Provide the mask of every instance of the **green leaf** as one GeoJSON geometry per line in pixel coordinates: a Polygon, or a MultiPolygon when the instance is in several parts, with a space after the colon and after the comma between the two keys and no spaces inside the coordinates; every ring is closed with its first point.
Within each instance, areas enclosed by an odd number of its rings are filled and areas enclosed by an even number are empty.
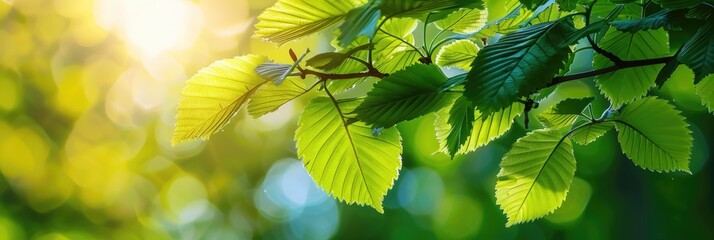
{"type": "Polygon", "coordinates": [[[665,30],[672,31],[676,31],[681,30],[681,25],[684,19],[683,15],[687,12],[668,9],[664,9],[656,13],[643,18],[630,20],[622,20],[609,23],[620,31],[633,33],[638,31],[658,29],[664,27],[665,30]]]}
{"type": "Polygon", "coordinates": [[[335,52],[326,52],[314,56],[306,61],[307,65],[318,69],[325,70],[330,70],[334,69],[338,67],[351,56],[345,53],[335,52]]]}
{"type": "Polygon", "coordinates": [[[466,89],[464,94],[476,105],[478,109],[487,114],[509,106],[520,97],[526,96],[535,91],[546,86],[563,66],[571,50],[567,43],[563,42],[564,37],[575,31],[570,20],[557,21],[559,22],[544,23],[520,29],[501,38],[497,43],[486,46],[481,50],[472,64],[472,68],[467,77],[466,89]]]}
{"type": "MultiPolygon", "coordinates": [[[[427,14],[433,13],[441,11],[450,12],[458,10],[460,8],[473,8],[484,9],[483,1],[479,0],[377,0],[380,4],[380,8],[385,16],[389,18],[401,18],[406,17],[418,19],[425,19],[427,14]]],[[[430,18],[430,20],[435,21],[441,19],[435,18],[430,18]]]]}
{"type": "Polygon", "coordinates": [[[353,110],[360,103],[356,101],[347,101],[339,103],[339,110],[330,99],[325,97],[319,97],[312,100],[306,107],[298,122],[298,128],[295,134],[298,155],[302,160],[306,169],[316,183],[330,195],[349,204],[355,203],[369,205],[381,213],[383,212],[382,202],[388,190],[392,187],[401,167],[401,154],[402,150],[400,134],[396,128],[384,129],[376,137],[372,133],[372,129],[361,122],[348,123],[343,114],[353,110]]]}
{"type": "Polygon", "coordinates": [[[403,70],[390,75],[375,84],[373,89],[369,92],[360,106],[356,108],[357,118],[376,128],[383,127],[389,128],[399,122],[413,119],[428,113],[436,111],[442,108],[449,103],[452,98],[453,93],[439,92],[438,90],[444,83],[447,79],[439,68],[434,65],[427,65],[419,64],[410,66],[403,70]]]}
{"type": "Polygon", "coordinates": [[[538,119],[547,127],[557,129],[568,127],[572,125],[578,117],[580,117],[582,112],[585,108],[595,98],[589,97],[590,98],[574,99],[567,99],[549,108],[538,115],[538,119]]]}
{"type": "Polygon", "coordinates": [[[548,7],[539,12],[536,12],[535,16],[531,19],[527,21],[531,24],[536,24],[555,21],[570,14],[571,14],[571,12],[563,11],[559,8],[558,4],[550,4],[548,7]]]}
{"type": "Polygon", "coordinates": [[[710,74],[714,73],[714,23],[711,20],[703,25],[690,40],[682,47],[681,51],[677,56],[678,61],[690,67],[695,72],[695,84],[710,74]]]}
{"type": "Polygon", "coordinates": [[[279,0],[275,5],[267,9],[258,16],[258,23],[255,25],[256,29],[255,35],[260,38],[280,44],[304,37],[327,28],[341,21],[350,10],[363,4],[367,1],[361,0],[349,0],[341,1],[319,0],[279,0]]]}
{"type": "Polygon", "coordinates": [[[566,198],[571,183],[575,173],[576,165],[571,141],[558,130],[539,129],[532,132],[515,143],[510,151],[506,153],[500,165],[502,169],[497,176],[496,191],[496,202],[508,217],[507,226],[534,220],[552,212],[558,208],[566,198]]]}
{"type": "Polygon", "coordinates": [[[681,116],[679,111],[666,101],[652,97],[640,99],[629,104],[622,110],[620,118],[615,120],[618,137],[622,150],[628,158],[632,159],[635,164],[645,169],[661,172],[666,172],[679,170],[689,172],[689,162],[693,143],[692,133],[689,129],[684,117],[681,116]]]}
{"type": "Polygon", "coordinates": [[[470,40],[467,39],[455,41],[441,48],[437,56],[436,60],[436,64],[444,67],[451,66],[467,70],[471,69],[470,63],[471,64],[479,51],[479,47],[474,43],[470,40]]]}
{"type": "MultiPolygon", "coordinates": [[[[677,60],[676,56],[669,61],[665,64],[659,72],[655,80],[655,85],[659,87],[662,87],[667,80],[670,79],[673,74],[679,66],[681,63],[677,60]]],[[[679,52],[678,53],[674,55],[679,55],[679,52]]]]}
{"type": "MultiPolygon", "coordinates": [[[[662,65],[651,65],[641,67],[622,69],[613,72],[600,75],[595,78],[598,87],[604,95],[608,98],[615,108],[619,107],[646,94],[653,85],[662,65]]],[[[602,48],[618,56],[623,60],[638,60],[662,57],[667,56],[669,52],[668,39],[667,33],[662,29],[657,30],[641,31],[630,33],[621,32],[611,29],[607,33],[602,40],[601,45],[602,48]]],[[[600,55],[594,55],[593,69],[600,69],[612,66],[614,64],[607,58],[600,55]]]]}
{"type": "Polygon", "coordinates": [[[461,97],[454,104],[451,109],[442,109],[436,113],[435,127],[441,151],[452,156],[459,154],[464,154],[475,150],[480,147],[485,145],[506,133],[511,127],[515,118],[523,113],[524,109],[524,105],[520,103],[515,103],[504,109],[486,116],[475,110],[468,101],[461,97]]]}
{"type": "Polygon", "coordinates": [[[559,6],[561,10],[566,11],[571,11],[575,10],[577,6],[581,1],[582,0],[556,0],[556,2],[559,6]]]}
{"type": "MultiPolygon", "coordinates": [[[[375,34],[374,41],[375,48],[373,52],[374,67],[384,73],[392,73],[403,69],[408,66],[418,62],[421,56],[419,52],[410,47],[409,44],[414,44],[414,38],[412,34],[417,25],[417,21],[413,19],[405,18],[387,20],[383,25],[380,31],[375,34]]],[[[351,73],[364,71],[367,68],[361,63],[350,59],[330,72],[337,73],[351,73]]],[[[356,79],[337,81],[331,81],[329,87],[334,92],[339,92],[347,90],[360,83],[364,82],[367,78],[356,79]]],[[[364,51],[354,56],[367,62],[367,52],[364,51]]],[[[360,39],[367,43],[366,39],[362,38],[360,39]]]]}
{"type": "MultiPolygon", "coordinates": [[[[294,70],[302,61],[306,55],[310,52],[309,48],[305,53],[298,58],[293,64],[279,64],[270,62],[262,64],[255,68],[255,72],[262,77],[273,82],[277,85],[280,85],[294,70]]],[[[290,53],[294,55],[291,48],[290,53]]]]}
{"type": "Polygon", "coordinates": [[[351,10],[347,14],[344,22],[339,26],[340,33],[338,40],[340,46],[348,46],[360,36],[364,36],[369,39],[373,38],[377,30],[378,22],[382,15],[377,3],[371,0],[368,4],[351,10]]]}
{"type": "Polygon", "coordinates": [[[530,10],[534,10],[549,1],[547,0],[520,0],[520,1],[526,8],[530,10]]]}
{"type": "Polygon", "coordinates": [[[281,106],[290,101],[304,94],[307,90],[305,87],[302,79],[298,77],[289,77],[283,84],[277,85],[273,83],[267,83],[260,87],[256,93],[252,96],[247,108],[250,115],[256,118],[276,110],[281,106]]]}
{"type": "Polygon", "coordinates": [[[461,85],[466,82],[466,79],[467,73],[463,73],[463,74],[456,75],[449,78],[439,89],[440,92],[446,91],[459,85],[461,85]]]}
{"type": "Polygon", "coordinates": [[[179,102],[174,135],[172,141],[173,145],[189,140],[200,139],[206,140],[212,135],[222,129],[232,117],[260,86],[268,81],[256,74],[253,69],[267,60],[263,57],[252,55],[247,55],[229,59],[220,60],[201,70],[187,81],[187,85],[181,92],[182,97],[179,102]]]}
{"type": "Polygon", "coordinates": [[[710,113],[714,113],[714,75],[710,75],[710,76],[699,82],[696,86],[696,93],[701,97],[703,105],[707,107],[710,113]]]}
{"type": "Polygon", "coordinates": [[[458,33],[467,34],[475,33],[485,25],[488,19],[487,18],[488,11],[484,9],[485,10],[475,9],[461,9],[450,14],[445,18],[439,21],[436,21],[435,24],[439,29],[450,31],[458,33]]]}
{"type": "Polygon", "coordinates": [[[515,31],[519,29],[518,25],[523,22],[529,19],[533,16],[533,12],[529,11],[524,7],[516,0],[507,0],[506,3],[506,11],[508,14],[495,22],[491,24],[488,24],[478,31],[474,37],[475,39],[488,38],[495,36],[498,33],[502,34],[509,33],[515,31]]]}
{"type": "Polygon", "coordinates": [[[580,128],[575,129],[570,136],[572,140],[581,145],[586,145],[596,140],[601,137],[616,125],[611,122],[600,122],[598,123],[589,123],[580,128]]]}

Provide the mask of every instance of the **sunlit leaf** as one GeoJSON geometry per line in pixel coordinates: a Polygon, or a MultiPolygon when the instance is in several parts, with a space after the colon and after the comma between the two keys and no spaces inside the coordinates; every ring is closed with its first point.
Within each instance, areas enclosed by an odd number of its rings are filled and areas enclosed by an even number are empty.
{"type": "Polygon", "coordinates": [[[552,212],[558,208],[566,198],[576,167],[572,144],[570,138],[565,138],[559,130],[548,130],[542,129],[531,132],[526,136],[518,140],[506,154],[500,164],[501,170],[497,176],[496,191],[496,202],[508,217],[507,226],[534,220],[552,212]]]}
{"type": "Polygon", "coordinates": [[[347,0],[341,1],[319,0],[279,0],[275,5],[267,9],[258,16],[258,23],[255,25],[256,29],[255,35],[259,37],[276,43],[281,44],[312,34],[327,28],[343,20],[348,11],[367,2],[363,0],[347,0]]]}
{"type": "Polygon", "coordinates": [[[484,38],[489,38],[494,36],[498,33],[505,34],[517,30],[519,24],[529,19],[533,16],[533,12],[529,11],[524,7],[516,0],[506,0],[506,10],[507,14],[503,17],[495,22],[494,23],[488,24],[479,30],[473,38],[479,39],[484,38]]]}
{"type": "Polygon", "coordinates": [[[459,98],[450,109],[446,108],[441,110],[436,113],[435,126],[437,137],[441,151],[452,156],[459,154],[464,154],[475,150],[480,147],[485,145],[506,133],[511,127],[515,118],[523,113],[524,105],[520,103],[516,103],[509,107],[493,113],[489,116],[485,116],[471,106],[470,103],[463,98],[459,98]]]}
{"type": "Polygon", "coordinates": [[[250,115],[256,118],[276,110],[281,106],[290,101],[300,96],[306,92],[306,90],[303,82],[304,80],[298,77],[289,77],[283,84],[277,85],[271,83],[267,83],[260,87],[256,93],[252,96],[247,108],[250,115]]]}
{"type": "Polygon", "coordinates": [[[549,0],[520,0],[521,3],[527,8],[531,10],[533,10],[546,3],[549,0]]]}
{"type": "MultiPolygon", "coordinates": [[[[305,53],[295,60],[294,64],[279,64],[270,62],[261,64],[255,68],[255,72],[262,77],[268,80],[271,80],[274,84],[279,85],[291,74],[302,61],[306,55],[310,52],[309,48],[305,53]]],[[[290,54],[295,55],[291,48],[290,54]]]]}
{"type": "Polygon", "coordinates": [[[401,71],[396,72],[376,83],[360,106],[355,109],[358,118],[374,127],[390,127],[399,122],[413,119],[422,115],[436,111],[446,106],[455,95],[457,94],[437,91],[447,79],[439,68],[434,65],[428,65],[421,64],[408,67],[401,71]]]}
{"type": "Polygon", "coordinates": [[[382,202],[388,190],[392,187],[401,167],[401,136],[396,128],[383,129],[377,136],[373,136],[371,128],[360,122],[347,124],[347,120],[342,117],[345,113],[350,112],[358,105],[359,101],[347,101],[339,104],[340,109],[336,108],[331,99],[324,97],[319,97],[314,99],[308,104],[300,118],[295,136],[297,144],[298,154],[312,178],[323,190],[332,196],[349,204],[353,203],[369,205],[379,212],[383,212],[382,202]]]}
{"type": "Polygon", "coordinates": [[[462,40],[455,41],[441,48],[436,58],[436,64],[443,67],[450,66],[457,67],[466,70],[471,70],[471,64],[479,51],[479,47],[474,43],[470,40],[466,39],[462,40]]]}
{"type": "Polygon", "coordinates": [[[570,136],[572,140],[581,145],[586,145],[596,140],[613,128],[615,124],[611,122],[600,122],[598,123],[589,123],[581,128],[579,128],[573,131],[570,136]]]}
{"type": "Polygon", "coordinates": [[[622,109],[620,118],[615,120],[618,137],[622,150],[628,158],[632,159],[634,163],[642,168],[659,172],[682,171],[689,172],[689,162],[693,143],[692,133],[679,111],[666,101],[652,97],[647,97],[632,102],[622,109]]]}
{"type": "Polygon", "coordinates": [[[486,24],[488,11],[479,9],[461,9],[450,14],[445,18],[439,21],[436,21],[435,24],[439,29],[450,31],[458,33],[467,34],[473,33],[477,31],[482,28],[486,24]]]}
{"type": "Polygon", "coordinates": [[[230,59],[220,60],[201,70],[187,81],[187,85],[181,93],[182,97],[179,102],[174,135],[172,141],[174,145],[184,141],[196,139],[206,139],[223,128],[231,118],[248,100],[251,95],[255,93],[257,89],[267,81],[256,73],[253,69],[267,60],[263,57],[252,55],[248,55],[230,59]]]}
{"type": "MultiPolygon", "coordinates": [[[[651,65],[639,67],[623,69],[597,76],[596,81],[598,87],[614,106],[618,107],[646,94],[650,88],[654,86],[655,80],[663,65],[651,65]]],[[[668,56],[669,51],[668,40],[668,35],[663,29],[644,31],[640,31],[633,33],[620,32],[611,28],[602,40],[601,47],[624,60],[638,60],[668,56]]],[[[595,55],[593,65],[594,69],[600,69],[614,65],[613,63],[605,57],[600,55],[595,55]]]]}

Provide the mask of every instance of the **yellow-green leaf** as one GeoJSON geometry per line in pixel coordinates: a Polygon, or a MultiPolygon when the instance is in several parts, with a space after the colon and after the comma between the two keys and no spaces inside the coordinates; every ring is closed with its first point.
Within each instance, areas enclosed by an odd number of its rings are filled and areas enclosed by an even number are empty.
{"type": "Polygon", "coordinates": [[[327,28],[343,20],[348,11],[354,8],[365,4],[366,0],[343,0],[339,1],[321,0],[279,0],[276,4],[266,10],[258,16],[258,23],[255,25],[256,29],[255,35],[259,37],[280,44],[304,37],[327,28]]]}
{"type": "Polygon", "coordinates": [[[558,129],[567,127],[572,125],[578,117],[580,117],[583,110],[593,99],[591,96],[590,98],[574,99],[567,99],[547,109],[541,113],[537,116],[540,121],[548,128],[554,128],[558,129]]]}
{"type": "Polygon", "coordinates": [[[702,101],[702,102],[708,109],[710,113],[714,113],[714,75],[710,75],[710,76],[699,82],[696,86],[696,93],[701,97],[702,101]]]}
{"type": "MultiPolygon", "coordinates": [[[[610,101],[615,107],[619,107],[636,99],[646,94],[651,87],[655,85],[655,80],[659,72],[663,65],[651,65],[641,67],[622,69],[612,72],[600,75],[595,78],[598,87],[601,91],[610,101]]],[[[602,40],[601,47],[606,50],[611,52],[619,57],[623,60],[637,60],[655,58],[667,56],[669,52],[668,39],[668,35],[665,30],[661,29],[656,30],[640,31],[634,33],[620,32],[613,28],[607,32],[602,40]]],[[[612,62],[602,55],[594,55],[593,66],[596,70],[612,66],[612,62]]]]}
{"type": "Polygon", "coordinates": [[[554,129],[540,129],[530,133],[513,144],[512,149],[506,153],[500,165],[501,169],[497,176],[496,191],[496,202],[508,217],[507,226],[537,219],[555,211],[565,200],[576,169],[576,164],[571,140],[565,137],[561,131],[554,129]]]}
{"type": "Polygon", "coordinates": [[[457,154],[464,154],[475,150],[480,147],[485,145],[506,133],[511,127],[515,118],[523,113],[524,105],[520,103],[514,103],[511,106],[493,113],[487,117],[478,111],[470,111],[467,108],[471,105],[457,104],[453,106],[461,109],[450,109],[446,108],[436,112],[435,127],[440,148],[442,152],[452,155],[457,154]],[[473,112],[475,121],[471,123],[467,122],[469,118],[463,114],[467,112],[473,112]],[[450,115],[455,115],[462,116],[465,120],[450,119],[450,115]],[[450,146],[458,143],[460,146],[450,146]],[[470,129],[468,124],[473,124],[470,129]],[[459,150],[454,153],[455,148],[459,150]]]}
{"type": "Polygon", "coordinates": [[[268,81],[260,76],[253,70],[259,65],[266,62],[266,58],[255,55],[247,55],[230,59],[220,60],[201,70],[187,81],[187,85],[181,93],[182,97],[179,102],[174,135],[172,141],[174,145],[187,140],[200,139],[207,139],[226,125],[234,114],[245,104],[253,93],[262,85],[268,81]]]}
{"type": "Polygon", "coordinates": [[[485,9],[461,9],[450,14],[444,19],[435,22],[435,24],[439,29],[465,34],[469,34],[474,33],[480,29],[486,24],[488,16],[488,11],[485,9]]]}
{"type": "Polygon", "coordinates": [[[618,133],[618,140],[625,155],[633,161],[636,165],[649,170],[660,172],[680,171],[689,172],[689,163],[693,142],[692,133],[689,129],[684,117],[670,104],[665,100],[654,97],[648,97],[632,102],[622,109],[620,118],[615,120],[618,133]]]}
{"type": "Polygon", "coordinates": [[[471,70],[471,64],[479,51],[479,47],[474,43],[471,40],[465,39],[456,41],[441,48],[437,56],[436,61],[437,65],[446,67],[447,66],[451,66],[466,70],[471,70]]]}
{"type": "Polygon", "coordinates": [[[276,110],[281,106],[290,101],[300,96],[306,92],[306,90],[302,79],[298,77],[288,77],[282,84],[277,85],[272,82],[264,84],[252,97],[247,108],[250,115],[256,118],[276,110]]]}
{"type": "Polygon", "coordinates": [[[339,104],[339,110],[330,98],[320,97],[314,99],[308,104],[300,118],[295,136],[299,156],[302,160],[307,170],[315,182],[330,195],[347,203],[367,204],[379,212],[383,212],[382,202],[388,190],[392,187],[401,167],[401,136],[396,128],[383,129],[377,136],[372,134],[372,129],[360,122],[348,124],[348,120],[342,116],[352,111],[361,103],[357,101],[344,101],[339,104]]]}
{"type": "Polygon", "coordinates": [[[602,136],[615,126],[612,122],[601,122],[599,123],[590,123],[584,126],[573,131],[570,136],[572,140],[581,145],[586,145],[596,140],[602,136]]]}

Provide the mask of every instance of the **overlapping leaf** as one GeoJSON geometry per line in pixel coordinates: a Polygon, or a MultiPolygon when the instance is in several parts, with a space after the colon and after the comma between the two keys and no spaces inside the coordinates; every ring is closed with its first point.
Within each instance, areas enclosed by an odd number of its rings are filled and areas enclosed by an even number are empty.
{"type": "Polygon", "coordinates": [[[271,83],[267,83],[260,87],[256,93],[252,96],[247,108],[250,115],[256,118],[276,110],[281,106],[290,101],[300,96],[306,92],[306,90],[302,79],[298,77],[290,77],[282,84],[278,85],[271,83]]]}
{"type": "Polygon", "coordinates": [[[618,132],[618,137],[622,150],[628,158],[632,159],[634,163],[642,168],[659,172],[680,171],[689,172],[689,163],[693,141],[691,132],[685,120],[675,108],[666,101],[652,97],[640,99],[629,104],[621,111],[621,117],[615,121],[618,132]]]}
{"type": "Polygon", "coordinates": [[[281,44],[315,33],[339,22],[344,18],[348,11],[365,3],[365,0],[347,0],[341,1],[319,0],[279,0],[275,5],[267,9],[258,16],[258,22],[256,25],[256,36],[276,43],[281,44]]]}
{"type": "Polygon", "coordinates": [[[702,102],[708,109],[710,113],[714,113],[714,76],[710,74],[710,76],[699,82],[696,86],[696,93],[701,97],[702,101],[702,102]]]}
{"type": "Polygon", "coordinates": [[[347,119],[342,118],[345,113],[353,110],[360,103],[357,101],[341,102],[339,110],[330,99],[325,97],[319,97],[312,100],[306,107],[300,118],[295,136],[297,144],[298,155],[302,160],[305,167],[315,182],[330,195],[345,202],[369,205],[379,212],[383,212],[382,202],[388,190],[392,187],[401,167],[401,138],[397,128],[383,129],[379,135],[373,136],[371,128],[360,122],[348,124],[347,119]]]}
{"type": "Polygon", "coordinates": [[[581,114],[584,109],[594,98],[583,98],[581,99],[567,99],[546,110],[538,115],[538,118],[546,127],[559,129],[571,126],[576,119],[581,116],[581,114]]]}
{"type": "Polygon", "coordinates": [[[571,50],[563,36],[568,36],[575,31],[570,20],[560,21],[540,24],[520,29],[515,32],[506,35],[496,43],[487,46],[482,49],[472,64],[472,68],[467,77],[466,89],[464,94],[476,105],[478,109],[487,114],[509,106],[519,98],[525,96],[538,89],[546,86],[551,81],[553,76],[558,73],[571,50]]]}
{"type": "MultiPolygon", "coordinates": [[[[677,56],[678,61],[690,67],[695,72],[695,83],[714,72],[714,24],[712,21],[708,21],[704,26],[700,27],[694,36],[682,47],[681,51],[677,56]]],[[[713,18],[709,20],[714,20],[713,18]]]]}
{"type": "Polygon", "coordinates": [[[413,119],[428,113],[436,111],[447,105],[456,94],[452,93],[437,91],[447,79],[438,67],[434,65],[426,65],[421,64],[408,67],[389,76],[376,83],[360,106],[355,109],[358,118],[374,127],[390,127],[399,122],[413,119]]]}
{"type": "Polygon", "coordinates": [[[485,38],[494,37],[497,33],[504,34],[518,30],[518,25],[523,22],[529,19],[533,16],[533,12],[529,11],[524,7],[516,0],[506,0],[506,11],[508,14],[495,22],[485,26],[475,34],[474,38],[478,39],[485,38]]]}
{"type": "Polygon", "coordinates": [[[515,224],[534,220],[554,211],[562,204],[566,197],[575,172],[576,165],[571,140],[567,138],[558,130],[550,130],[540,129],[532,132],[517,141],[505,155],[500,165],[502,169],[497,176],[496,191],[496,202],[508,217],[507,226],[515,224]]]}
{"type": "Polygon", "coordinates": [[[182,97],[179,102],[174,135],[172,141],[174,145],[184,141],[196,139],[207,139],[226,125],[234,114],[245,104],[256,90],[267,81],[256,73],[253,69],[267,60],[263,57],[252,54],[231,59],[220,60],[201,70],[187,81],[187,85],[181,92],[182,97]]]}
{"type": "Polygon", "coordinates": [[[572,140],[581,145],[586,145],[596,140],[601,137],[616,125],[612,122],[600,122],[598,123],[589,123],[580,128],[575,129],[570,136],[572,140]]]}
{"type": "MultiPolygon", "coordinates": [[[[473,8],[484,9],[483,1],[479,0],[377,0],[380,4],[380,8],[385,16],[391,18],[406,17],[420,19],[424,19],[427,14],[442,11],[450,12],[458,10],[460,8],[473,8]]],[[[440,19],[430,19],[435,21],[440,19]]]]}
{"type": "Polygon", "coordinates": [[[464,8],[454,12],[450,14],[444,19],[435,22],[435,27],[436,25],[439,29],[465,34],[469,34],[474,33],[480,29],[486,24],[488,11],[479,9],[468,9],[464,8]]]}
{"type": "MultiPolygon", "coordinates": [[[[601,91],[610,101],[616,108],[646,94],[653,85],[662,65],[651,65],[640,67],[623,69],[597,76],[596,81],[597,85],[601,91]]],[[[633,33],[620,32],[612,29],[603,38],[601,44],[602,48],[616,55],[624,60],[640,60],[667,56],[669,52],[668,39],[668,35],[663,29],[644,31],[640,31],[633,33]]],[[[599,55],[595,55],[593,65],[593,69],[600,69],[614,65],[607,57],[599,55]]]]}
{"type": "Polygon", "coordinates": [[[451,66],[466,70],[472,69],[470,65],[473,61],[479,51],[479,47],[469,39],[461,40],[455,41],[441,48],[436,58],[436,64],[443,67],[451,66]]]}
{"type": "Polygon", "coordinates": [[[692,8],[702,3],[706,2],[710,3],[714,3],[714,1],[710,0],[655,0],[653,1],[657,3],[660,5],[664,8],[677,9],[685,9],[692,8]]]}
{"type": "Polygon", "coordinates": [[[670,31],[681,30],[681,22],[686,11],[680,11],[668,9],[664,9],[656,13],[640,19],[624,20],[609,23],[620,31],[633,33],[638,31],[658,29],[664,27],[664,29],[670,31]]]}
{"type": "Polygon", "coordinates": [[[445,108],[436,113],[435,126],[437,137],[441,151],[452,156],[459,154],[464,154],[475,150],[480,147],[485,145],[506,133],[511,127],[515,118],[523,113],[524,105],[520,103],[515,103],[511,106],[486,116],[473,108],[468,101],[463,98],[459,98],[450,109],[445,108]]]}

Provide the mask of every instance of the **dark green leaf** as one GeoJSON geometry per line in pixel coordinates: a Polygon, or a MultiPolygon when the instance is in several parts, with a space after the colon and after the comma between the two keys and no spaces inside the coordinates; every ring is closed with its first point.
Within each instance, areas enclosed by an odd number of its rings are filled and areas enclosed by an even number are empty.
{"type": "Polygon", "coordinates": [[[714,72],[714,23],[711,20],[703,25],[692,38],[682,47],[681,52],[677,56],[678,61],[690,67],[695,72],[695,84],[710,74],[714,72]]]}
{"type": "Polygon", "coordinates": [[[561,10],[566,11],[573,11],[581,1],[582,0],[556,0],[556,2],[559,6],[561,10]]]}
{"type": "Polygon", "coordinates": [[[664,8],[675,9],[687,9],[692,8],[702,3],[706,2],[710,3],[714,3],[714,1],[710,0],[655,0],[653,1],[657,3],[660,5],[664,8]]]}
{"type": "MultiPolygon", "coordinates": [[[[655,81],[656,86],[661,87],[663,86],[665,82],[669,79],[676,70],[680,64],[676,57],[674,57],[664,65],[665,66],[661,69],[656,78],[655,81]]],[[[679,52],[676,54],[675,55],[679,54],[679,52]]]]}
{"type": "Polygon", "coordinates": [[[357,118],[374,127],[390,127],[402,121],[410,120],[431,112],[439,110],[452,101],[456,94],[447,92],[439,92],[438,90],[444,83],[447,79],[437,65],[428,65],[419,64],[408,67],[401,71],[396,72],[383,79],[375,84],[373,89],[369,92],[361,105],[354,110],[357,114],[357,118]]]}
{"type": "Polygon", "coordinates": [[[339,29],[341,33],[338,38],[340,46],[347,46],[360,36],[365,36],[370,39],[372,38],[377,30],[377,25],[379,20],[382,15],[380,10],[373,0],[369,4],[350,10],[347,14],[344,21],[339,29]]]}
{"type": "Polygon", "coordinates": [[[563,66],[563,63],[571,52],[569,45],[563,37],[571,34],[575,31],[571,20],[567,20],[540,24],[528,27],[506,35],[497,43],[486,46],[481,50],[472,64],[472,68],[467,77],[465,95],[476,105],[478,109],[486,114],[497,111],[510,105],[520,97],[526,96],[547,85],[563,66]]]}
{"type": "Polygon", "coordinates": [[[656,13],[641,19],[623,20],[609,23],[620,31],[633,33],[637,31],[657,29],[663,27],[669,31],[681,30],[682,21],[685,20],[684,15],[687,11],[683,10],[678,10],[664,9],[656,13]]]}

